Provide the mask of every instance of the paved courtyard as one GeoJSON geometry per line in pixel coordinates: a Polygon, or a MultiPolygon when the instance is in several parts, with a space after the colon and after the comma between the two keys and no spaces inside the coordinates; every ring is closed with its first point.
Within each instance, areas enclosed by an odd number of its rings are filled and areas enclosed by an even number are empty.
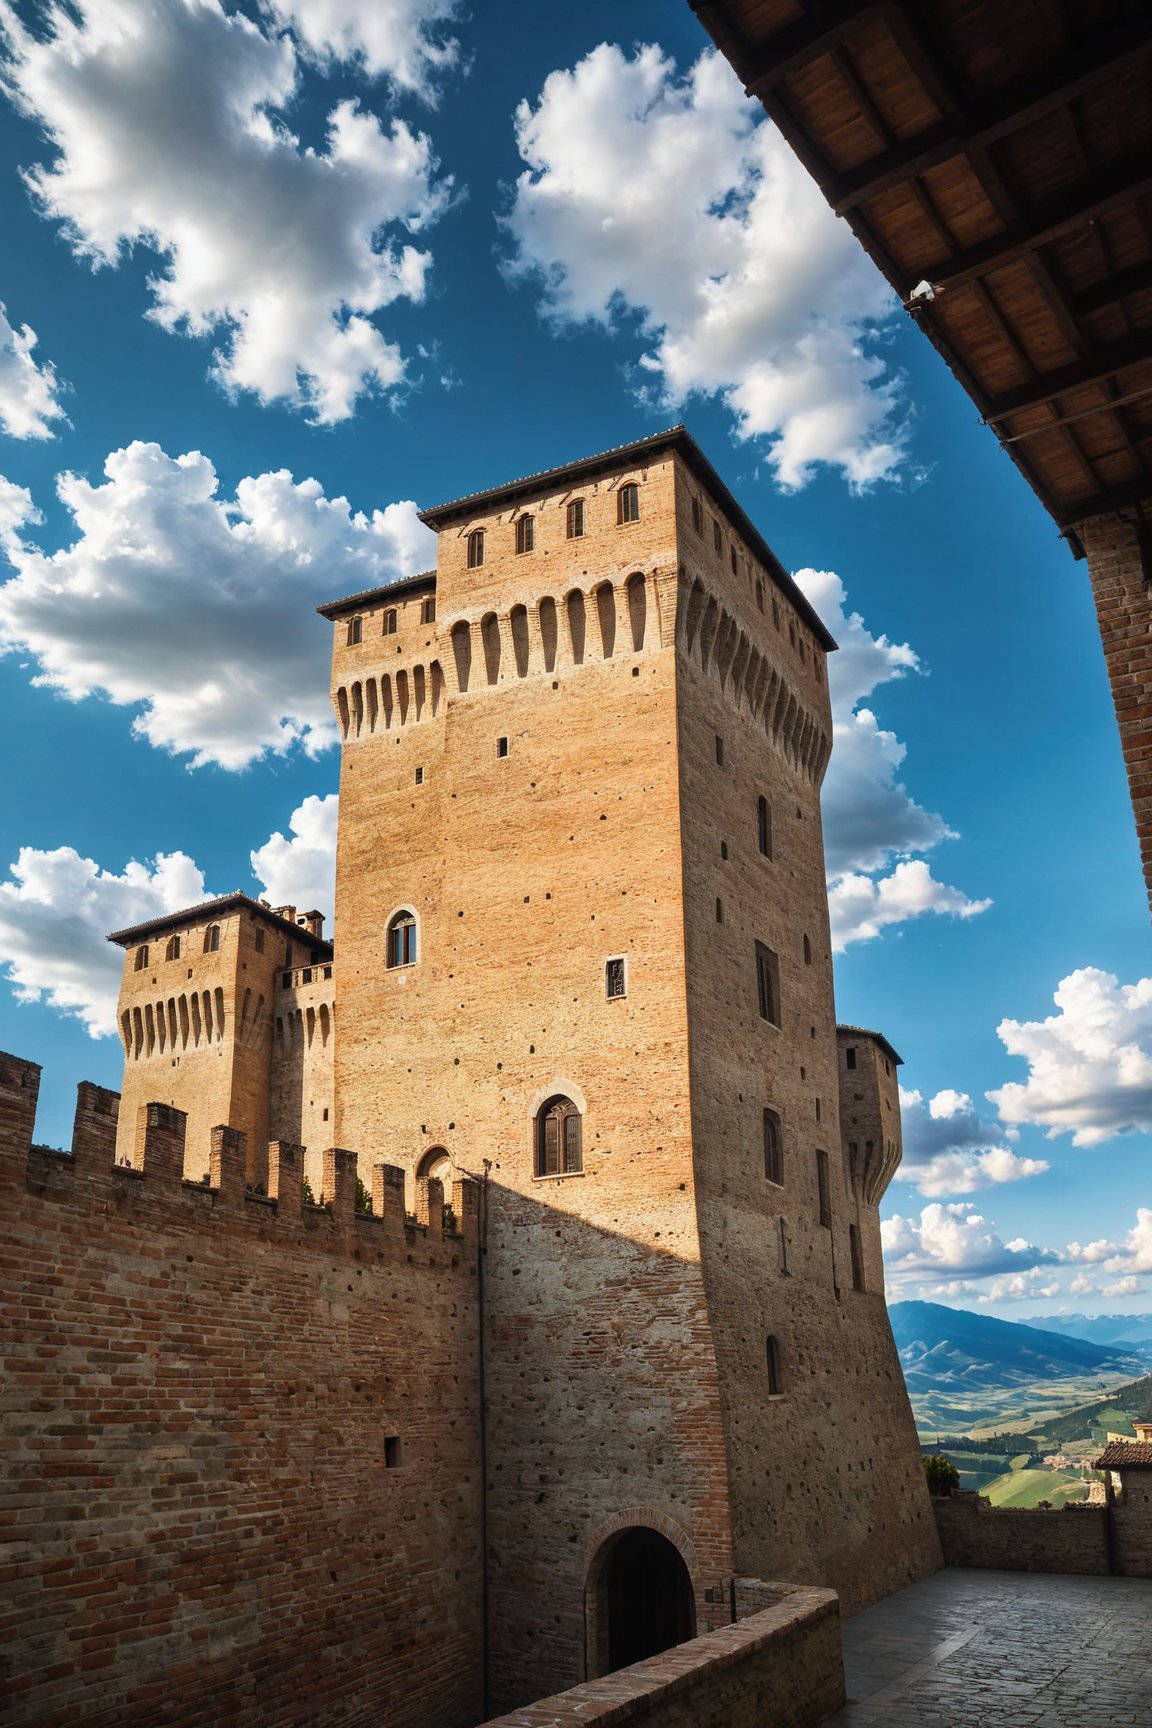
{"type": "Polygon", "coordinates": [[[845,1623],[843,1631],[848,1703],[824,1728],[1099,1728],[1144,1728],[1152,1708],[1152,1580],[947,1568],[931,1578],[897,1593],[845,1623]]]}

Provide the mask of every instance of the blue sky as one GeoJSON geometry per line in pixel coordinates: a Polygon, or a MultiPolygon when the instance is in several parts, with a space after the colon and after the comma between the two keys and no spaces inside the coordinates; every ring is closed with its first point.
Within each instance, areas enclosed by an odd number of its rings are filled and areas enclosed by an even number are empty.
{"type": "Polygon", "coordinates": [[[1087,578],[976,412],[710,49],[687,5],[607,6],[550,9],[548,30],[525,30],[522,7],[494,2],[469,14],[441,0],[279,0],[263,9],[174,0],[152,11],[125,0],[92,0],[75,21],[23,27],[1,6],[8,102],[0,102],[0,531],[9,550],[0,567],[0,681],[8,742],[0,873],[0,1045],[45,1064],[40,1136],[65,1144],[77,1079],[118,1084],[119,1044],[103,1030],[117,976],[98,938],[112,926],[234,886],[307,903],[330,869],[338,763],[326,729],[327,630],[312,605],[429,560],[414,509],[685,421],[787,566],[801,575],[844,647],[832,669],[840,740],[826,792],[840,1018],[881,1027],[905,1057],[907,1163],[886,1204],[893,1289],[1002,1313],[1145,1310],[1152,1271],[1152,1014],[1147,905],[1087,578]]]}

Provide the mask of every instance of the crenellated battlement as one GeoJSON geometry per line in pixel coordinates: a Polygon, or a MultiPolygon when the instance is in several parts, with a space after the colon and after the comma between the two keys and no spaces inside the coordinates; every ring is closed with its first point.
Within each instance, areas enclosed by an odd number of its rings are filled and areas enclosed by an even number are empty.
{"type": "Polygon", "coordinates": [[[0,1187],[47,1199],[131,1213],[141,1223],[185,1227],[210,1218],[214,1226],[235,1222],[274,1241],[313,1243],[327,1252],[343,1248],[357,1258],[412,1259],[412,1250],[420,1249],[422,1263],[474,1269],[478,1245],[480,1186],[470,1179],[454,1181],[450,1198],[436,1178],[417,1182],[415,1215],[405,1209],[405,1168],[380,1162],[373,1164],[369,1210],[357,1207],[357,1155],[344,1148],[325,1148],[320,1155],[321,1186],[317,1202],[304,1198],[306,1147],[283,1140],[269,1142],[265,1158],[253,1161],[245,1133],[223,1124],[211,1130],[207,1175],[199,1182],[184,1177],[187,1113],[156,1101],[137,1110],[132,1154],[115,1158],[120,1095],[85,1081],[79,1085],[71,1148],[58,1150],[35,1145],[33,1137],[41,1074],[40,1065],[0,1051],[0,1187]]]}

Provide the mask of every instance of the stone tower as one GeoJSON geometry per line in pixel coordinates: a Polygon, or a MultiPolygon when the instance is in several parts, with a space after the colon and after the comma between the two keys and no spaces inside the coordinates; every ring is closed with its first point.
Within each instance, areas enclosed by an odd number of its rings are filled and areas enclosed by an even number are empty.
{"type": "MultiPolygon", "coordinates": [[[[824,627],[690,437],[679,429],[423,513],[439,540],[436,572],[322,607],[334,624],[333,699],[343,738],[336,907],[341,949],[334,1091],[337,1142],[419,1174],[486,1173],[484,1384],[490,1658],[494,1707],[509,1708],[727,1618],[736,1575],[833,1583],[848,1612],[940,1564],[916,1438],[884,1305],[876,1208],[895,1162],[851,1153],[840,1126],[846,1043],[836,1035],[819,795],[831,740],[824,627]]],[[[898,1114],[884,1134],[899,1157],[898,1114]]],[[[861,1053],[884,1043],[853,1033],[861,1053]]]]}
{"type": "MultiPolygon", "coordinates": [[[[308,1005],[297,999],[331,992],[332,947],[322,936],[322,914],[268,906],[236,893],[114,933],[108,938],[126,950],[117,1020],[126,1054],[116,1144],[116,1162],[139,1163],[140,1106],[154,1102],[176,1107],[187,1114],[188,1177],[198,1180],[206,1169],[212,1129],[225,1125],[246,1135],[249,1181],[262,1182],[269,1138],[301,1142],[330,1111],[330,1075],[312,1073],[325,1045],[331,1066],[329,1038],[307,1023],[308,1005]],[[323,1092],[323,1103],[310,1114],[303,1097],[323,1092]]],[[[319,1155],[323,1136],[316,1136],[314,1147],[319,1155]]]]}

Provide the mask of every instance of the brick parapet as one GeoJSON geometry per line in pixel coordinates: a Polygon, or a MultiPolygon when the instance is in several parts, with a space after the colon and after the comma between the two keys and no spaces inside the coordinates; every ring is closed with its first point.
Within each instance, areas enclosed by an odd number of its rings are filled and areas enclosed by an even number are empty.
{"type": "Polygon", "coordinates": [[[1071,1504],[1060,1509],[995,1507],[977,1493],[963,1492],[932,1499],[945,1564],[993,1569],[1100,1575],[1109,1573],[1108,1513],[1104,1506],[1071,1504]]]}
{"type": "Polygon", "coordinates": [[[769,1607],[652,1658],[489,1721],[483,1728],[574,1728],[591,1722],[607,1728],[628,1724],[646,1728],[807,1728],[824,1720],[842,1704],[845,1696],[837,1597],[830,1590],[759,1585],[755,1580],[740,1580],[748,1593],[786,1589],[786,1595],[769,1607]]]}

